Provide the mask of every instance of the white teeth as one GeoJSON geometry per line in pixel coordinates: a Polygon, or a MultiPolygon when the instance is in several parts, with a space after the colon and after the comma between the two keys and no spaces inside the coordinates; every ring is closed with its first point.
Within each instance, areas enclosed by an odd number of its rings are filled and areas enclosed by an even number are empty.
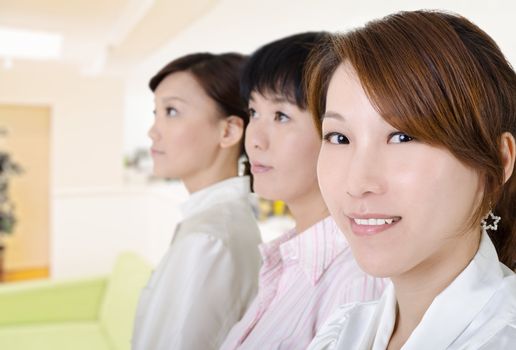
{"type": "Polygon", "coordinates": [[[361,219],[353,218],[354,222],[359,225],[379,225],[392,224],[394,221],[395,220],[391,218],[389,219],[377,219],[373,218],[367,219],[361,219]]]}

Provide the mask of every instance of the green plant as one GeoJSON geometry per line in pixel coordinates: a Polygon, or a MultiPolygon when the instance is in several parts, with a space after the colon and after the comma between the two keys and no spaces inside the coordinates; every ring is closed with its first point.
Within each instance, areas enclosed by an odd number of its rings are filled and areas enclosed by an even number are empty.
{"type": "Polygon", "coordinates": [[[12,233],[16,223],[15,210],[14,204],[10,201],[8,189],[9,189],[9,181],[11,176],[20,174],[22,172],[22,168],[12,160],[9,154],[4,152],[0,152],[0,234],[7,234],[12,233]]]}

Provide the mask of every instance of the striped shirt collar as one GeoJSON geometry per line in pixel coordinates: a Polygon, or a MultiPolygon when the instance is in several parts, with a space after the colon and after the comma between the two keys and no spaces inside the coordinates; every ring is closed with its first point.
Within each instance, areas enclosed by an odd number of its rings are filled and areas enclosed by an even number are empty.
{"type": "Polygon", "coordinates": [[[267,272],[277,267],[280,262],[285,263],[297,262],[313,285],[317,284],[320,278],[336,258],[348,247],[348,243],[341,231],[340,231],[332,217],[328,216],[297,235],[295,229],[290,230],[275,240],[268,243],[261,244],[259,248],[263,259],[262,275],[267,275],[267,272]]]}

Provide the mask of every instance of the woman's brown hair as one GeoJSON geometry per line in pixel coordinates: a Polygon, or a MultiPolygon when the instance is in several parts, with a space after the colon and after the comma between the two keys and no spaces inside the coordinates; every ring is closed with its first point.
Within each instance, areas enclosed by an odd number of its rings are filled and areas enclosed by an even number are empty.
{"type": "MultiPolygon", "coordinates": [[[[191,73],[204,90],[209,97],[215,101],[223,117],[236,116],[242,119],[244,123],[244,131],[249,121],[249,117],[247,111],[247,103],[240,95],[240,79],[244,65],[245,65],[249,57],[236,53],[225,53],[221,54],[203,53],[195,53],[180,57],[170,62],[154,75],[149,82],[149,88],[154,92],[160,83],[168,76],[177,72],[187,72],[191,73]]],[[[251,176],[250,167],[244,147],[244,136],[243,135],[240,150],[241,156],[245,156],[244,167],[244,175],[251,176]]]]}
{"type": "Polygon", "coordinates": [[[484,190],[482,199],[477,211],[473,214],[472,223],[479,224],[480,220],[490,209],[502,218],[497,231],[489,232],[501,261],[513,269],[516,261],[516,175],[505,181],[503,161],[500,150],[502,133],[508,132],[516,136],[516,74],[493,39],[469,20],[458,15],[434,11],[414,11],[398,13],[370,22],[363,27],[345,34],[337,34],[332,36],[314,52],[308,67],[308,104],[318,126],[325,109],[326,94],[329,82],[337,67],[344,62],[348,62],[353,66],[370,101],[381,116],[392,126],[428,144],[444,147],[465,164],[477,170],[482,177],[484,190]]]}

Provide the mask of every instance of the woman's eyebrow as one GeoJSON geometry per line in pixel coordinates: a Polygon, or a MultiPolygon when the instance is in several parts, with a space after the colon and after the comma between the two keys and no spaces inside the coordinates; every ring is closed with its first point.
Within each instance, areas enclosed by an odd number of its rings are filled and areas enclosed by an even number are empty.
{"type": "Polygon", "coordinates": [[[168,97],[163,97],[162,100],[163,102],[167,102],[173,100],[175,100],[183,102],[188,102],[184,99],[176,96],[166,96],[168,97]]]}
{"type": "Polygon", "coordinates": [[[341,121],[345,121],[346,119],[345,117],[338,113],[336,112],[328,111],[323,114],[322,119],[331,118],[336,119],[341,121]]]}

